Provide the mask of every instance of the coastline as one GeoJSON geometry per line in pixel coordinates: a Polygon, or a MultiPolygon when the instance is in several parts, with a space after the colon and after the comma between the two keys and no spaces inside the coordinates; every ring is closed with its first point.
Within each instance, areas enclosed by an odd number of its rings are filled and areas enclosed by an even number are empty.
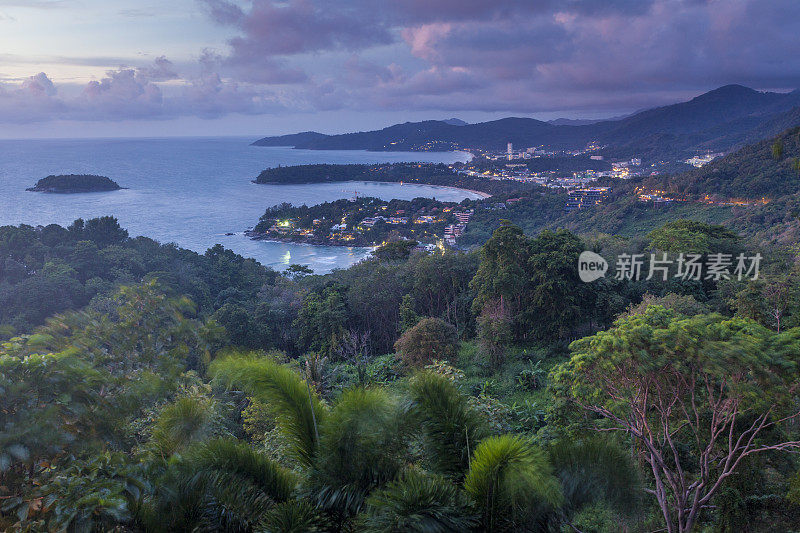
{"type": "Polygon", "coordinates": [[[256,233],[252,230],[247,230],[242,233],[251,240],[254,241],[269,242],[281,244],[291,244],[303,246],[322,247],[328,247],[345,248],[352,251],[359,250],[366,250],[371,252],[378,248],[378,245],[363,245],[341,244],[333,242],[317,242],[301,241],[289,239],[279,239],[272,237],[265,237],[264,234],[256,233]]]}
{"type": "MultiPolygon", "coordinates": [[[[463,191],[469,192],[478,195],[482,199],[486,199],[492,197],[492,194],[472,189],[468,189],[454,186],[436,185],[428,184],[424,183],[414,182],[415,185],[423,185],[431,187],[463,191]]],[[[396,182],[377,182],[380,183],[398,183],[396,182]]]]}
{"type": "Polygon", "coordinates": [[[251,180],[252,183],[259,185],[289,186],[292,185],[306,185],[323,184],[340,183],[344,184],[349,183],[376,183],[404,185],[420,185],[429,187],[468,192],[476,195],[483,199],[492,198],[492,194],[476,190],[453,186],[431,184],[416,181],[412,182],[391,181],[371,180],[326,181],[313,181],[293,183],[269,182],[258,182],[255,180],[251,180]]]}

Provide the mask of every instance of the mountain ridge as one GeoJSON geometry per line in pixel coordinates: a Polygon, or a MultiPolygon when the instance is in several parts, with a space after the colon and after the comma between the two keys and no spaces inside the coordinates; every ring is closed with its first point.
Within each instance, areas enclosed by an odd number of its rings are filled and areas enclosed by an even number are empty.
{"type": "Polygon", "coordinates": [[[292,146],[299,148],[323,150],[330,149],[343,150],[356,149],[378,151],[440,151],[471,149],[502,151],[510,141],[515,147],[541,146],[558,150],[579,150],[592,141],[606,146],[605,155],[622,158],[637,156],[651,162],[666,158],[679,159],[691,156],[693,152],[709,150],[725,151],[779,132],[778,126],[788,126],[784,115],[799,113],[794,109],[800,107],[800,90],[784,93],[759,91],[740,85],[726,85],[697,96],[687,101],[644,110],[616,120],[604,120],[583,124],[552,123],[526,117],[509,117],[480,123],[452,125],[451,121],[430,120],[397,124],[378,130],[329,135],[313,132],[306,132],[289,135],[265,137],[254,142],[255,146],[292,146]]]}

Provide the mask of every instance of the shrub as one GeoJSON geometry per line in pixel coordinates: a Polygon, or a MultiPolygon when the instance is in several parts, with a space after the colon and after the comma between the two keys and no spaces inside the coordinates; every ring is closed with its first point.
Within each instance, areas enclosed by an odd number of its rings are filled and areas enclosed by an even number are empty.
{"type": "Polygon", "coordinates": [[[455,327],[437,318],[423,318],[413,327],[404,333],[395,344],[395,349],[405,366],[419,368],[431,363],[435,360],[445,360],[452,361],[457,354],[459,343],[455,327]]]}

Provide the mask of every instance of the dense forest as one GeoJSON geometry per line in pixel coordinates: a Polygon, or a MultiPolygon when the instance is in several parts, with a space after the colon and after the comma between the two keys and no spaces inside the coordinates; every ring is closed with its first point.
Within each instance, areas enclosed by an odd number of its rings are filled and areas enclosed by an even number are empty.
{"type": "Polygon", "coordinates": [[[477,250],[422,252],[391,242],[356,266],[320,277],[297,265],[280,274],[218,246],[201,255],[143,238],[131,239],[111,216],[58,227],[0,227],[0,529],[19,531],[656,531],[774,531],[800,528],[800,465],[788,451],[797,448],[800,333],[800,270],[796,246],[763,247],[723,226],[675,220],[632,238],[601,236],[586,239],[564,230],[527,233],[506,220],[477,250]],[[615,257],[641,253],[645,275],[663,254],[692,253],[709,262],[717,254],[763,254],[759,279],[681,276],[674,264],[664,279],[614,277],[615,257]],[[576,266],[582,250],[593,250],[609,260],[613,272],[592,284],[579,281],[576,266]]]}

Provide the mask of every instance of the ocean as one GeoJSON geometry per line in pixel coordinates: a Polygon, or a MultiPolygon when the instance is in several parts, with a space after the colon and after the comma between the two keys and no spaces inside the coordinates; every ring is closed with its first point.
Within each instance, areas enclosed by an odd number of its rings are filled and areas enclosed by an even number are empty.
{"type": "Polygon", "coordinates": [[[433,197],[446,202],[478,197],[472,192],[428,186],[365,182],[295,185],[258,185],[251,182],[263,168],[313,163],[367,163],[412,161],[449,163],[468,160],[467,153],[332,151],[297,150],[286,147],[253,147],[250,138],[211,138],[49,140],[0,140],[0,225],[45,225],[53,223],[67,225],[75,219],[114,215],[132,236],[144,235],[164,243],[172,243],[201,253],[218,243],[244,256],[253,258],[265,265],[280,270],[294,263],[307,265],[319,274],[347,267],[367,256],[367,249],[252,241],[242,233],[256,224],[266,208],[283,202],[311,205],[356,195],[403,199],[433,197]],[[128,189],[110,192],[60,195],[24,191],[49,174],[95,174],[107,176],[128,189]]]}

